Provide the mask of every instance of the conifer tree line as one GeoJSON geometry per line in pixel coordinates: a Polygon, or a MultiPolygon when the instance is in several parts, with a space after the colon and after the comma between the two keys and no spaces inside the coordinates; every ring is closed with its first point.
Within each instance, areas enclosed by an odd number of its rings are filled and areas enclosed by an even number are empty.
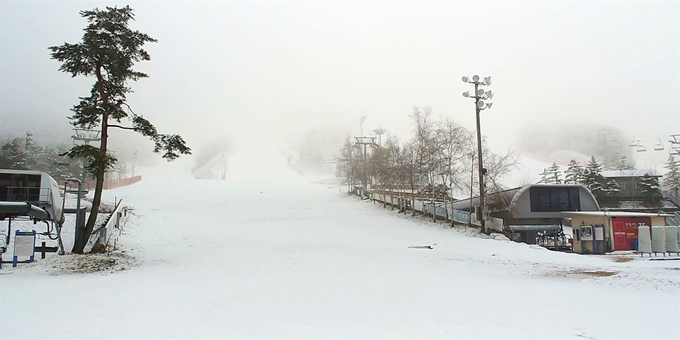
{"type": "MultiPolygon", "coordinates": [[[[550,184],[582,184],[588,188],[597,198],[604,198],[609,197],[621,190],[617,182],[613,179],[606,179],[602,174],[604,167],[593,155],[588,163],[584,165],[572,159],[569,163],[564,171],[560,171],[560,166],[554,163],[550,167],[543,169],[539,183],[550,184]]],[[[676,191],[680,190],[680,160],[676,159],[670,155],[665,167],[669,171],[664,175],[663,184],[665,189],[676,191]]],[[[645,199],[650,200],[655,200],[661,198],[661,186],[657,177],[653,176],[649,173],[645,173],[642,177],[639,183],[640,191],[645,199]]],[[[616,170],[633,170],[636,169],[627,162],[624,160],[616,170]]]]}
{"type": "Polygon", "coordinates": [[[680,156],[676,156],[670,155],[664,169],[668,169],[665,175],[663,183],[665,188],[673,192],[676,196],[680,196],[680,156]]]}
{"type": "MultiPolygon", "coordinates": [[[[474,132],[463,127],[451,119],[434,120],[431,107],[414,107],[413,112],[410,116],[413,128],[413,134],[410,139],[403,141],[389,133],[380,146],[369,147],[364,158],[364,148],[356,144],[354,139],[348,135],[340,152],[340,167],[338,174],[344,177],[350,191],[359,186],[371,189],[402,193],[416,193],[432,200],[445,201],[453,200],[452,191],[465,193],[463,198],[478,194],[476,148],[476,138],[474,132]]],[[[499,153],[492,152],[483,141],[483,159],[485,170],[485,189],[487,193],[503,189],[498,184],[499,179],[514,169],[517,164],[517,158],[513,152],[499,153]]]]}
{"type": "Polygon", "coordinates": [[[34,170],[46,172],[56,179],[61,180],[71,177],[80,177],[81,167],[79,162],[75,162],[61,155],[66,150],[70,148],[68,144],[58,145],[42,145],[34,139],[34,134],[27,131],[24,138],[19,137],[2,140],[0,138],[0,169],[30,170],[34,170]]]}

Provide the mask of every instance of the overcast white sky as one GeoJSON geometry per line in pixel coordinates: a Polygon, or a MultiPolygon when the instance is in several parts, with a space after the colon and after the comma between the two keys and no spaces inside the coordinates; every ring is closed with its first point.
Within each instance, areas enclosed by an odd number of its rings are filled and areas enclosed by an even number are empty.
{"type": "Polygon", "coordinates": [[[483,112],[483,131],[495,148],[505,148],[515,143],[518,129],[529,124],[544,126],[569,121],[607,124],[637,138],[667,139],[670,134],[680,132],[680,1],[211,1],[0,1],[0,124],[8,126],[21,115],[68,127],[65,117],[79,95],[86,94],[92,80],[72,78],[57,71],[58,63],[50,59],[47,46],[79,41],[85,23],[77,11],[100,6],[130,4],[137,12],[134,27],[160,40],[148,48],[153,61],[139,66],[152,77],[133,85],[136,92],[129,100],[134,110],[155,122],[161,131],[182,133],[191,144],[198,145],[212,134],[227,132],[244,141],[244,134],[280,134],[306,127],[329,126],[358,130],[359,117],[367,114],[366,129],[381,125],[392,132],[403,135],[411,130],[408,116],[414,105],[431,105],[437,115],[453,118],[467,127],[474,128],[474,104],[460,95],[470,87],[459,80],[464,75],[493,76],[494,108],[483,112]]]}

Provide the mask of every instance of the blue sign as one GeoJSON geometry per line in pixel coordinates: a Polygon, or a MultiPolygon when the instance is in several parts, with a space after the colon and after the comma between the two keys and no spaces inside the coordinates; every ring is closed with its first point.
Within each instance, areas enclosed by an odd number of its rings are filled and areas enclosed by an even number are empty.
{"type": "Polygon", "coordinates": [[[464,223],[470,223],[470,221],[471,213],[466,211],[458,210],[453,209],[453,219],[455,222],[464,223]]]}

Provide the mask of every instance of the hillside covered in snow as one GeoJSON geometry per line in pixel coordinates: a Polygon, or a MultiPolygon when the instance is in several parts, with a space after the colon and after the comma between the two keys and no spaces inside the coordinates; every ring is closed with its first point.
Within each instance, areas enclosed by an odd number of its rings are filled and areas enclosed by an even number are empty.
{"type": "Polygon", "coordinates": [[[196,180],[183,168],[143,169],[144,180],[134,185],[107,191],[105,199],[122,198],[134,211],[110,258],[127,264],[94,273],[72,272],[62,263],[106,255],[65,255],[1,270],[0,283],[4,290],[0,307],[3,323],[3,336],[9,339],[78,338],[98,337],[115,338],[453,338],[594,339],[649,338],[652,323],[656,340],[676,338],[680,291],[679,261],[652,261],[624,256],[589,256],[552,252],[538,247],[482,236],[471,230],[455,229],[402,214],[346,195],[345,189],[329,181],[300,176],[286,165],[285,156],[260,150],[257,158],[235,151],[225,181],[196,180]],[[429,244],[433,249],[411,248],[429,244]]]}

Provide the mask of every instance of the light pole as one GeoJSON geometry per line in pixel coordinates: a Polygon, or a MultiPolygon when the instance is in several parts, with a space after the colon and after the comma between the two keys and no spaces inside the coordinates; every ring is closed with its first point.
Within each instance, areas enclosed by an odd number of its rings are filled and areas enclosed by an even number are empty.
{"type": "Polygon", "coordinates": [[[373,133],[377,135],[378,137],[378,146],[381,146],[381,137],[386,131],[386,130],[379,126],[374,131],[373,129],[373,133]]]}
{"type": "Polygon", "coordinates": [[[483,101],[492,99],[494,94],[490,91],[486,91],[479,87],[492,85],[491,76],[487,76],[482,81],[478,75],[474,75],[471,79],[465,76],[461,78],[464,83],[470,83],[474,85],[474,94],[472,95],[467,91],[463,93],[463,96],[467,98],[473,98],[475,101],[476,123],[478,159],[479,192],[479,211],[478,218],[480,221],[481,229],[482,233],[486,233],[484,213],[484,199],[485,195],[484,184],[484,175],[486,174],[486,170],[483,166],[482,143],[480,117],[480,112],[483,110],[492,108],[492,103],[483,101]]]}

